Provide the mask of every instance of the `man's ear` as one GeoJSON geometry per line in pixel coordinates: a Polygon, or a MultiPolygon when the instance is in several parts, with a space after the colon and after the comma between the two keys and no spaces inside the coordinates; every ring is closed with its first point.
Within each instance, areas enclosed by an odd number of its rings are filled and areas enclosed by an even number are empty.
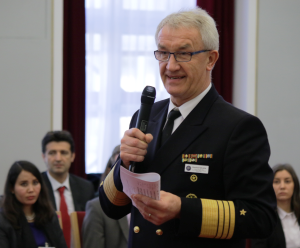
{"type": "Polygon", "coordinates": [[[44,161],[45,159],[45,153],[42,153],[42,157],[44,161]]]}
{"type": "Polygon", "coordinates": [[[219,54],[217,50],[211,50],[213,51],[209,51],[208,63],[206,68],[208,71],[212,71],[212,70],[214,67],[219,57],[219,54]]]}
{"type": "Polygon", "coordinates": [[[72,155],[71,159],[71,161],[72,163],[75,159],[75,153],[72,153],[71,157],[72,155]]]}

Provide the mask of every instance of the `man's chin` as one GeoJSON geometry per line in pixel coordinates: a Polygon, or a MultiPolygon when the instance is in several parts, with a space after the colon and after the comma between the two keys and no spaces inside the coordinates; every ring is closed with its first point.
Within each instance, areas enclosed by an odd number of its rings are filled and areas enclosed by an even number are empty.
{"type": "Polygon", "coordinates": [[[57,175],[62,175],[66,173],[66,171],[65,170],[61,168],[62,169],[57,169],[57,168],[53,170],[53,173],[57,175]]]}

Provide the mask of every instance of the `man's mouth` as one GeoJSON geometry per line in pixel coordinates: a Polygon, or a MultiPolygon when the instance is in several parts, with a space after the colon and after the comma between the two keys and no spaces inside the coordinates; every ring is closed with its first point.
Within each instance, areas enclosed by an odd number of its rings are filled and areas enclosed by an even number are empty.
{"type": "Polygon", "coordinates": [[[186,76],[177,77],[173,77],[167,76],[171,79],[180,79],[185,77],[186,76]]]}

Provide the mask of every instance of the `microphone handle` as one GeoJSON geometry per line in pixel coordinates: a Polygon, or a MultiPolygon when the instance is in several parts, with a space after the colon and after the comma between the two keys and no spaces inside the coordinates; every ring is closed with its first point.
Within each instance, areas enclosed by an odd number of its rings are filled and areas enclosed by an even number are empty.
{"type": "Polygon", "coordinates": [[[144,133],[146,133],[148,124],[148,121],[150,116],[152,105],[142,103],[140,108],[136,124],[136,128],[137,128],[143,132],[144,133]]]}
{"type": "MultiPolygon", "coordinates": [[[[148,121],[150,116],[152,105],[142,103],[140,108],[137,120],[136,127],[144,133],[146,133],[148,125],[148,121]]],[[[136,166],[136,162],[132,162],[129,168],[130,171],[134,172],[136,166]]]]}

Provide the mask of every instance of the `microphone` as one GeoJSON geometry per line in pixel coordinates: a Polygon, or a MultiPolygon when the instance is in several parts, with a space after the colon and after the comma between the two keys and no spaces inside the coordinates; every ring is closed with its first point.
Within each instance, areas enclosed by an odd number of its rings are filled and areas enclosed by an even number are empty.
{"type": "MultiPolygon", "coordinates": [[[[148,125],[148,122],[150,115],[153,103],[154,103],[156,95],[156,91],[154,87],[150,86],[146,86],[143,91],[141,97],[141,104],[138,116],[137,118],[136,127],[144,133],[146,133],[148,125]]],[[[136,164],[137,163],[133,162],[132,163],[129,168],[130,171],[134,172],[134,171],[136,164]]]]}

